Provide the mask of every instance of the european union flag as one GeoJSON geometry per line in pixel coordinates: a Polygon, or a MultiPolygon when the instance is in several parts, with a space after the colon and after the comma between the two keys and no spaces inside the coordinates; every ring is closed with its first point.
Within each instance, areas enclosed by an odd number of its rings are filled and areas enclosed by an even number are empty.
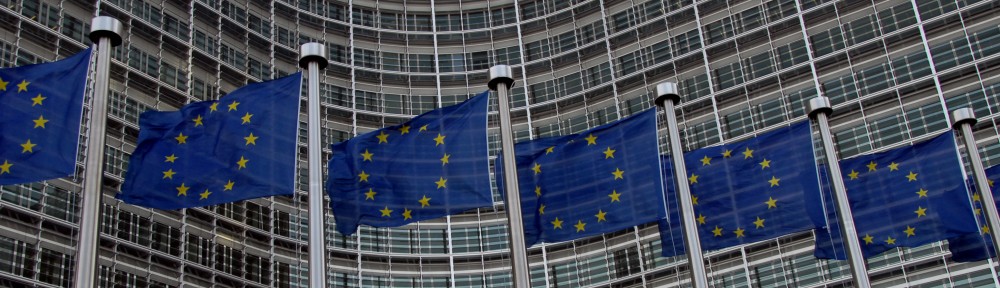
{"type": "Polygon", "coordinates": [[[55,62],[0,69],[0,106],[4,110],[0,115],[0,185],[16,184],[39,181],[72,175],[75,171],[82,107],[91,51],[88,49],[71,57],[55,62]]]}
{"type": "MultiPolygon", "coordinates": [[[[980,227],[980,232],[963,235],[955,238],[948,239],[948,246],[953,260],[961,262],[972,262],[984,260],[995,257],[996,254],[992,245],[991,237],[987,236],[986,233],[991,233],[985,217],[984,209],[982,209],[983,201],[980,194],[980,189],[973,183],[968,183],[973,191],[972,197],[974,208],[974,214],[980,227]]],[[[1000,166],[993,166],[985,170],[989,185],[994,197],[994,201],[1000,198],[1000,194],[998,194],[993,185],[996,181],[1000,181],[1000,166]]]]}
{"type": "Polygon", "coordinates": [[[489,92],[484,92],[460,104],[433,110],[418,116],[403,124],[385,128],[357,136],[347,141],[332,145],[333,155],[329,163],[329,178],[327,185],[337,229],[342,235],[351,235],[362,224],[378,227],[395,227],[422,220],[437,218],[480,207],[489,207],[493,205],[490,183],[486,126],[489,92]]]}
{"type": "MultiPolygon", "coordinates": [[[[840,161],[840,165],[863,254],[868,258],[898,247],[914,247],[979,231],[970,210],[965,182],[955,146],[953,132],[949,131],[928,141],[879,153],[864,155],[840,161]]],[[[828,229],[816,229],[816,257],[823,259],[846,259],[839,227],[835,217],[831,215],[828,229]]]]}
{"type": "MultiPolygon", "coordinates": [[[[802,122],[735,143],[699,149],[684,154],[688,179],[682,179],[690,185],[702,249],[713,250],[755,242],[822,226],[822,217],[820,199],[820,189],[813,151],[809,123],[802,122]]],[[[661,239],[672,239],[681,233],[671,230],[682,229],[680,217],[660,221],[661,239]]],[[[663,240],[663,255],[668,256],[683,250],[673,246],[678,242],[663,240]]],[[[667,198],[677,198],[674,189],[668,189],[667,198]]]]}
{"type": "Polygon", "coordinates": [[[149,111],[140,116],[140,133],[137,146],[130,159],[130,163],[121,192],[116,197],[126,203],[145,207],[163,209],[176,209],[214,205],[248,199],[278,195],[290,195],[294,193],[295,172],[301,74],[297,73],[277,80],[245,85],[218,100],[193,103],[171,112],[149,111]]]}
{"type": "MultiPolygon", "coordinates": [[[[530,246],[540,241],[550,242],[567,241],[589,236],[612,232],[661,219],[665,216],[657,142],[655,110],[651,109],[614,122],[600,126],[579,134],[541,139],[520,143],[515,146],[519,179],[520,197],[524,216],[526,245],[530,246]]],[[[503,164],[498,161],[497,169],[501,170],[503,164]]],[[[497,179],[502,179],[502,174],[498,174],[497,179]]]]}

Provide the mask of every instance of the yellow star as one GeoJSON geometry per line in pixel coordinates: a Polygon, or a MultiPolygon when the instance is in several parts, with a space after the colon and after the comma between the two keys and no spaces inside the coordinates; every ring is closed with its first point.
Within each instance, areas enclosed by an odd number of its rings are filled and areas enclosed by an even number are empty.
{"type": "Polygon", "coordinates": [[[412,218],[412,210],[405,208],[403,214],[404,220],[408,220],[412,218]]]}
{"type": "Polygon", "coordinates": [[[424,125],[422,126],[418,129],[418,133],[419,132],[427,131],[428,125],[424,125]]]}
{"type": "Polygon", "coordinates": [[[859,174],[860,173],[852,169],[851,173],[848,174],[851,180],[856,180],[858,178],[859,174]]]}
{"type": "Polygon", "coordinates": [[[241,158],[238,162],[237,160],[238,168],[238,170],[244,168],[246,168],[246,164],[249,160],[241,156],[241,158]]]}
{"type": "Polygon", "coordinates": [[[906,237],[914,236],[915,234],[915,228],[908,226],[907,225],[907,229],[904,230],[904,233],[908,236],[906,237]]]}
{"type": "Polygon", "coordinates": [[[195,122],[194,123],[194,127],[203,126],[203,117],[200,115],[199,115],[191,121],[195,122]]]}
{"type": "Polygon", "coordinates": [[[188,136],[183,135],[183,133],[178,133],[180,134],[173,139],[176,139],[178,142],[178,144],[185,144],[188,137],[188,136]]]}
{"type": "Polygon", "coordinates": [[[165,156],[165,162],[174,163],[178,158],[178,157],[174,155],[176,154],[172,154],[168,156],[165,156]]]}
{"type": "Polygon", "coordinates": [[[928,191],[922,188],[916,192],[918,194],[918,198],[922,198],[927,197],[927,195],[928,191]]]}
{"type": "Polygon", "coordinates": [[[541,188],[540,186],[536,186],[534,191],[536,195],[536,197],[540,197],[542,193],[541,188]]]}
{"type": "Polygon", "coordinates": [[[375,200],[374,196],[378,193],[374,191],[373,188],[369,188],[369,191],[363,194],[366,196],[365,200],[375,200]]]}
{"type": "Polygon", "coordinates": [[[885,240],[885,242],[886,244],[891,245],[895,245],[895,239],[890,236],[885,240]]]}
{"type": "Polygon", "coordinates": [[[694,205],[698,205],[698,197],[692,195],[692,204],[694,205]]]}
{"type": "Polygon", "coordinates": [[[908,182],[916,181],[917,180],[917,176],[918,174],[911,171],[907,176],[908,182]]]}
{"type": "Polygon", "coordinates": [[[734,232],[737,238],[745,237],[744,232],[746,231],[742,228],[739,228],[734,231],[734,232]]]}
{"type": "Polygon", "coordinates": [[[41,105],[43,105],[43,100],[47,99],[47,97],[44,97],[40,94],[39,94],[35,97],[30,99],[33,101],[32,106],[41,105]]]}
{"type": "Polygon", "coordinates": [[[926,208],[921,208],[923,207],[918,206],[918,209],[913,213],[916,213],[918,218],[922,216],[926,216],[926,208]]]}
{"type": "Polygon", "coordinates": [[[573,226],[576,227],[576,232],[578,232],[585,231],[585,227],[586,223],[582,222],[582,220],[578,220],[578,223],[573,226]]]}
{"type": "Polygon", "coordinates": [[[623,179],[623,175],[624,171],[619,169],[620,168],[615,168],[617,169],[613,172],[611,173],[614,175],[614,179],[623,179]]]}
{"type": "Polygon", "coordinates": [[[207,188],[204,192],[199,194],[200,195],[200,199],[198,200],[203,200],[208,198],[212,193],[207,188]]]}
{"type": "Polygon", "coordinates": [[[370,153],[367,149],[364,151],[365,152],[361,154],[363,158],[363,161],[373,161],[372,159],[373,153],[370,153]]]}
{"type": "Polygon", "coordinates": [[[166,170],[168,171],[162,171],[163,175],[162,179],[172,179],[173,175],[174,175],[177,173],[171,169],[166,170]]]}
{"type": "Polygon", "coordinates": [[[362,170],[360,174],[358,175],[359,177],[359,182],[368,182],[368,179],[370,175],[366,173],[366,172],[362,170]]]}
{"type": "Polygon", "coordinates": [[[767,181],[770,183],[770,187],[779,186],[779,183],[780,179],[775,177],[776,176],[771,176],[773,177],[769,180],[767,181]]]}
{"type": "Polygon", "coordinates": [[[764,158],[764,160],[758,164],[761,165],[762,169],[769,168],[770,166],[771,161],[764,158]]]}
{"type": "Polygon", "coordinates": [[[382,218],[383,217],[390,217],[393,210],[390,210],[386,205],[385,208],[380,210],[382,218]]]}
{"type": "Polygon", "coordinates": [[[606,214],[608,214],[600,209],[599,208],[599,212],[594,216],[599,220],[597,220],[598,222],[607,221],[606,218],[606,214]]]}
{"type": "Polygon", "coordinates": [[[10,168],[14,165],[11,163],[9,163],[6,159],[3,164],[0,164],[0,174],[10,173],[10,168]]]}
{"type": "Polygon", "coordinates": [[[619,193],[615,190],[614,189],[612,193],[608,195],[611,199],[610,202],[620,202],[620,199],[621,193],[619,193]]]}
{"type": "Polygon", "coordinates": [[[898,169],[899,164],[895,162],[891,162],[889,166],[890,171],[897,171],[898,169]]]}
{"type": "Polygon", "coordinates": [[[185,182],[180,185],[182,186],[176,187],[177,192],[178,190],[177,196],[187,196],[187,191],[188,191],[190,187],[185,186],[185,182]]]}
{"type": "Polygon", "coordinates": [[[217,111],[217,107],[219,103],[218,102],[214,102],[209,108],[210,108],[210,112],[212,112],[217,111]]]}
{"type": "Polygon", "coordinates": [[[722,156],[725,158],[728,158],[732,156],[732,150],[727,149],[722,152],[722,156]]]}
{"type": "Polygon", "coordinates": [[[765,225],[764,226],[765,219],[763,219],[757,216],[756,221],[753,222],[758,229],[764,227],[765,225]]]}
{"type": "Polygon", "coordinates": [[[975,209],[974,210],[974,214],[977,215],[981,215],[981,210],[983,209],[977,208],[975,209]]]}
{"type": "Polygon", "coordinates": [[[541,165],[537,163],[536,162],[532,168],[532,169],[536,175],[541,173],[541,165]]]}
{"type": "Polygon", "coordinates": [[[540,215],[543,215],[544,213],[545,207],[547,207],[543,204],[541,204],[538,210],[540,215]]]}
{"type": "Polygon", "coordinates": [[[246,124],[251,122],[251,118],[253,117],[253,114],[250,114],[248,111],[242,118],[241,116],[242,122],[242,124],[246,124]]]}
{"type": "Polygon", "coordinates": [[[22,149],[22,153],[33,153],[33,147],[37,146],[37,144],[31,143],[30,139],[29,139],[24,143],[19,145],[24,149],[22,149]]]}
{"type": "Polygon", "coordinates": [[[404,125],[400,127],[401,136],[409,133],[410,127],[409,125],[404,125]]]}
{"type": "Polygon", "coordinates": [[[706,217],[704,215],[700,214],[699,215],[696,219],[699,225],[702,225],[706,223],[706,217]]]}
{"type": "Polygon", "coordinates": [[[975,202],[979,202],[981,201],[981,197],[979,193],[976,193],[972,195],[972,200],[975,202]]]}
{"type": "Polygon", "coordinates": [[[240,103],[236,101],[232,101],[228,106],[228,111],[233,111],[237,110],[237,107],[240,103]]]}
{"type": "Polygon", "coordinates": [[[748,146],[744,152],[742,152],[744,156],[744,159],[752,158],[754,150],[751,150],[748,146]]]}
{"type": "Polygon", "coordinates": [[[706,155],[701,160],[701,164],[702,162],[703,166],[707,166],[711,164],[711,158],[706,155]]]}
{"type": "Polygon", "coordinates": [[[723,229],[718,226],[715,226],[715,229],[712,230],[714,236],[717,237],[721,237],[722,235],[723,229]]]}
{"type": "Polygon", "coordinates": [[[388,141],[387,140],[389,135],[384,132],[385,131],[380,131],[380,134],[375,137],[380,140],[378,142],[379,144],[384,143],[388,143],[388,141]]]}
{"type": "Polygon", "coordinates": [[[252,132],[248,135],[249,136],[242,138],[246,141],[245,145],[249,145],[251,144],[256,145],[255,141],[260,137],[255,136],[252,132]]]}
{"type": "Polygon", "coordinates": [[[440,177],[438,181],[434,182],[437,184],[437,187],[438,189],[442,188],[446,188],[447,179],[445,179],[442,177],[440,177]]]}
{"type": "Polygon", "coordinates": [[[442,165],[449,164],[450,156],[451,155],[446,153],[440,160],[442,163],[442,165]]]}
{"type": "Polygon", "coordinates": [[[871,235],[867,234],[862,238],[865,242],[866,245],[871,244],[873,243],[873,239],[874,239],[871,235]]]}
{"type": "Polygon", "coordinates": [[[42,118],[44,117],[40,115],[38,119],[33,120],[34,124],[34,128],[38,128],[40,127],[44,129],[45,127],[46,129],[45,124],[50,121],[49,120],[42,118]]]}
{"type": "Polygon", "coordinates": [[[235,184],[236,183],[228,179],[227,184],[224,185],[224,190],[222,191],[232,191],[235,184]]]}
{"type": "Polygon", "coordinates": [[[16,86],[18,86],[18,92],[27,91],[27,87],[31,83],[25,80],[22,80],[22,82],[16,86]]]}
{"type": "Polygon", "coordinates": [[[446,136],[439,134],[434,139],[436,144],[434,145],[437,146],[443,144],[444,144],[444,140],[446,136]]]}
{"type": "Polygon", "coordinates": [[[614,150],[609,147],[607,147],[607,149],[603,152],[605,156],[605,159],[612,158],[614,158],[614,152],[615,154],[616,150],[614,150]]]}
{"type": "Polygon", "coordinates": [[[698,183],[698,179],[699,175],[693,174],[687,179],[689,180],[689,184],[693,184],[698,183]]]}
{"type": "Polygon", "coordinates": [[[589,134],[588,137],[584,138],[587,140],[588,146],[591,145],[596,145],[596,141],[597,137],[592,135],[593,134],[589,134]]]}
{"type": "Polygon", "coordinates": [[[988,186],[993,187],[994,185],[994,180],[989,180],[988,178],[987,182],[988,180],[988,186]]]}
{"type": "Polygon", "coordinates": [[[556,147],[552,146],[550,147],[549,147],[545,149],[546,153],[546,154],[550,154],[550,153],[554,152],[554,148],[556,147]]]}
{"type": "Polygon", "coordinates": [[[429,198],[425,195],[418,201],[421,205],[421,207],[426,207],[430,205],[429,202],[432,198],[429,198]]]}
{"type": "Polygon", "coordinates": [[[876,163],[873,161],[870,162],[870,163],[866,165],[868,169],[869,172],[876,171],[877,171],[877,163],[876,163]]]}
{"type": "Polygon", "coordinates": [[[769,200],[763,203],[767,204],[768,209],[775,208],[776,208],[776,204],[777,200],[776,200],[771,197],[769,197],[769,200]]]}
{"type": "Polygon", "coordinates": [[[563,227],[562,228],[563,221],[562,221],[557,217],[554,221],[550,222],[553,224],[553,229],[562,229],[563,227]]]}
{"type": "Polygon", "coordinates": [[[985,225],[981,227],[981,234],[989,234],[990,232],[989,226],[985,225]]]}
{"type": "Polygon", "coordinates": [[[6,91],[6,88],[9,82],[5,82],[1,77],[0,80],[0,91],[6,91]]]}

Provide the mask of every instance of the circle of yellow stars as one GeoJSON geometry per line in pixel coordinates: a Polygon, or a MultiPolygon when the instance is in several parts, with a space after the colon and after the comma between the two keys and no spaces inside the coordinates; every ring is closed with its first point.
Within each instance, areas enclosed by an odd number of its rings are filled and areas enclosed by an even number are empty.
{"type": "MultiPolygon", "coordinates": [[[[608,222],[608,212],[599,208],[597,212],[593,215],[595,223],[608,222]]],[[[612,188],[611,193],[607,195],[609,203],[620,203],[623,194],[612,188]]],[[[607,145],[601,153],[602,159],[614,159],[617,150],[607,145]]],[[[613,181],[624,180],[626,171],[620,169],[620,167],[616,167],[614,171],[610,171],[611,176],[613,181]]],[[[576,223],[572,225],[577,233],[585,232],[588,222],[583,219],[577,219],[576,223]]],[[[588,137],[584,137],[587,146],[598,146],[598,137],[589,132],[588,137]]],[[[564,229],[563,225],[565,221],[559,217],[555,217],[554,220],[549,222],[552,226],[552,229],[564,229]]],[[[530,168],[536,176],[542,173],[542,166],[538,163],[533,163],[530,168]]],[[[547,207],[544,203],[539,203],[538,215],[544,215],[547,207]]],[[[534,191],[537,198],[540,198],[543,194],[541,186],[536,186],[534,191]]],[[[552,146],[545,149],[545,155],[553,153],[556,147],[552,146]]],[[[571,139],[570,143],[574,142],[571,139]]]]}
{"type": "MultiPolygon", "coordinates": [[[[35,153],[37,144],[32,142],[29,137],[25,142],[20,144],[22,154],[31,153],[35,153]]],[[[44,118],[44,114],[40,114],[37,119],[32,119],[33,125],[33,129],[46,129],[46,123],[50,121],[44,118]]],[[[0,164],[0,175],[10,174],[12,168],[16,164],[10,162],[9,159],[4,159],[2,164],[0,164]]],[[[43,96],[40,93],[32,98],[28,98],[32,101],[31,107],[42,106],[47,98],[43,96]]],[[[19,84],[16,84],[17,88],[16,94],[20,97],[21,92],[28,92],[30,82],[26,80],[22,80],[19,84]]],[[[0,78],[0,91],[7,91],[7,87],[10,83],[0,78]]]]}
{"type": "MultiPolygon", "coordinates": [[[[191,187],[182,181],[180,186],[175,187],[177,197],[186,197],[191,187]]],[[[250,161],[245,155],[241,155],[239,160],[235,161],[237,171],[247,168],[250,161]]],[[[173,138],[178,146],[188,144],[187,140],[190,136],[180,132],[173,138]]],[[[193,127],[204,127],[204,115],[199,114],[190,120],[193,127]]],[[[246,146],[256,145],[256,141],[260,138],[251,132],[244,138],[246,146]]],[[[226,106],[228,109],[224,112],[238,112],[239,108],[240,102],[234,100],[229,102],[226,106]]],[[[177,172],[170,168],[162,172],[164,180],[173,180],[177,172]]],[[[203,192],[198,193],[199,201],[206,200],[214,193],[210,188],[206,188],[203,192]]],[[[240,119],[242,125],[251,125],[253,114],[246,112],[240,119]]],[[[226,184],[222,185],[221,189],[223,192],[228,191],[233,191],[236,183],[228,178],[226,184]]],[[[164,162],[174,164],[180,157],[175,153],[164,157],[164,162]]],[[[210,104],[208,113],[219,113],[219,101],[210,104]]]]}
{"type": "MultiPolygon", "coordinates": [[[[761,170],[767,171],[773,166],[772,160],[763,157],[757,164],[761,170]]],[[[744,160],[756,161],[753,148],[747,147],[741,153],[744,160]]],[[[724,237],[726,231],[725,228],[715,225],[713,229],[709,230],[714,237],[724,237]]],[[[755,221],[750,222],[754,224],[754,229],[761,229],[765,228],[766,219],[759,216],[755,216],[755,221]]],[[[773,209],[778,208],[778,200],[768,196],[768,200],[760,204],[766,205],[767,209],[773,209]]],[[[773,175],[770,179],[766,180],[769,188],[780,187],[781,179],[773,175]]],[[[736,238],[741,238],[746,237],[747,230],[742,227],[738,227],[731,231],[736,238]]],[[[693,186],[699,183],[700,175],[692,173],[688,178],[689,185],[693,186]]],[[[735,151],[728,149],[724,149],[718,157],[725,159],[732,158],[735,151]]],[[[706,155],[699,160],[702,166],[711,166],[713,158],[706,155]]],[[[708,218],[704,215],[699,213],[695,220],[699,226],[706,224],[708,218]]],[[[692,205],[698,206],[698,197],[692,194],[692,205]]]]}
{"type": "MultiPolygon", "coordinates": [[[[879,241],[888,245],[896,245],[897,238],[893,238],[892,235],[888,235],[883,241],[867,233],[861,239],[867,245],[873,245],[875,241],[879,241]]],[[[872,173],[884,168],[879,168],[879,164],[874,161],[872,161],[865,165],[866,169],[860,169],[868,173],[872,173]]],[[[910,171],[904,175],[896,174],[896,177],[901,177],[905,178],[907,182],[917,181],[920,174],[910,171]]],[[[927,216],[928,209],[920,205],[913,212],[916,218],[920,219],[922,217],[927,216]]],[[[908,225],[901,232],[907,237],[911,237],[916,235],[917,231],[916,227],[908,225]]],[[[850,181],[854,181],[859,179],[862,173],[853,169],[847,174],[850,181]]],[[[924,198],[928,197],[928,190],[921,188],[914,192],[917,198],[924,198]]],[[[890,162],[888,166],[889,174],[899,170],[900,163],[890,162]]],[[[973,200],[979,202],[979,195],[974,193],[973,200]]],[[[984,226],[983,233],[989,233],[988,228],[984,226]]],[[[977,214],[980,212],[976,209],[977,214]]]]}
{"type": "MultiPolygon", "coordinates": [[[[374,137],[378,140],[375,145],[390,144],[390,135],[387,131],[396,130],[402,136],[411,133],[412,126],[408,123],[396,127],[383,129],[374,137]]],[[[365,148],[360,154],[362,163],[367,162],[374,162],[378,155],[365,148]]],[[[369,187],[367,192],[363,193],[365,197],[364,200],[376,201],[376,197],[378,193],[373,187],[369,187]]],[[[424,194],[421,198],[416,201],[420,206],[420,208],[430,207],[432,198],[424,194]]],[[[386,206],[378,210],[380,217],[392,218],[394,210],[386,206]]],[[[369,178],[372,176],[363,169],[358,174],[358,183],[369,183],[369,178]]],[[[433,139],[436,147],[446,144],[446,135],[438,133],[433,139]]],[[[442,176],[434,183],[435,189],[446,189],[448,179],[442,176]]],[[[404,207],[401,215],[404,220],[411,220],[413,217],[411,209],[404,207]]],[[[451,154],[444,153],[439,160],[442,166],[450,164],[451,154]]],[[[422,133],[428,131],[428,125],[423,125],[418,128],[417,133],[422,133]]]]}

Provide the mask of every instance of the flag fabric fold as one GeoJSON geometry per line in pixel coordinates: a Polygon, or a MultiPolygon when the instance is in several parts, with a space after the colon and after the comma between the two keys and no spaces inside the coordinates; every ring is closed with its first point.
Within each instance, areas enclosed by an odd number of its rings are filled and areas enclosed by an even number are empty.
{"type": "MultiPolygon", "coordinates": [[[[515,147],[521,205],[525,229],[526,246],[541,242],[567,241],[616,231],[641,224],[653,222],[665,217],[654,108],[574,135],[545,138],[519,143],[515,147]]],[[[498,186],[503,187],[502,159],[498,158],[496,167],[497,171],[498,186]]]]}
{"type": "Polygon", "coordinates": [[[362,224],[378,227],[396,227],[422,220],[437,218],[481,207],[491,207],[493,203],[490,181],[486,126],[489,92],[484,92],[459,104],[430,111],[402,124],[359,135],[349,140],[332,145],[333,155],[329,162],[329,178],[326,185],[335,219],[337,231],[344,235],[351,235],[362,224]]]}
{"type": "MultiPolygon", "coordinates": [[[[948,247],[952,255],[952,259],[959,262],[974,262],[996,257],[996,253],[992,245],[992,239],[986,234],[991,232],[987,223],[985,211],[982,207],[984,202],[980,193],[984,192],[975,185],[971,176],[969,179],[969,186],[973,193],[971,197],[974,206],[973,211],[981,231],[977,233],[972,233],[953,238],[948,239],[948,247]]],[[[1000,181],[1000,165],[985,169],[985,173],[988,180],[989,189],[993,194],[995,203],[999,199],[998,194],[993,185],[996,181],[1000,181]]]]}
{"type": "MultiPolygon", "coordinates": [[[[809,123],[801,122],[739,142],[694,150],[684,155],[688,179],[677,179],[690,184],[701,246],[703,250],[715,250],[778,237],[796,232],[814,229],[823,225],[821,197],[809,123]]],[[[664,256],[673,256],[683,252],[685,248],[674,245],[685,243],[678,238],[683,234],[682,219],[678,216],[659,221],[664,256]]],[[[675,185],[670,185],[666,197],[676,199],[675,185]]]]}
{"type": "MultiPolygon", "coordinates": [[[[955,146],[953,132],[949,131],[927,141],[887,151],[841,160],[840,164],[863,255],[868,258],[898,247],[914,247],[979,231],[970,211],[967,189],[955,146]]],[[[828,229],[817,229],[815,256],[821,259],[846,259],[843,242],[833,208],[828,208],[830,223],[828,229]]]]}
{"type": "Polygon", "coordinates": [[[0,107],[4,108],[0,116],[0,185],[19,184],[69,176],[75,172],[81,122],[82,107],[91,54],[92,50],[88,49],[60,61],[0,69],[0,107]]]}
{"type": "Polygon", "coordinates": [[[298,122],[301,85],[301,74],[297,73],[280,79],[246,85],[215,101],[198,102],[186,105],[179,110],[170,112],[150,111],[140,115],[140,133],[136,148],[132,155],[121,191],[116,197],[128,204],[159,209],[178,209],[214,205],[248,199],[278,195],[292,195],[294,191],[298,122]]]}

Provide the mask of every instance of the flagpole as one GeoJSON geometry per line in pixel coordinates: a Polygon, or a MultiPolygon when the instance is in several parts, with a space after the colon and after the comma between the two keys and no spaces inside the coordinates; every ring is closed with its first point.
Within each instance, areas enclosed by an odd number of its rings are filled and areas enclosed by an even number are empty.
{"type": "Polygon", "coordinates": [[[499,105],[498,107],[499,113],[503,163],[505,195],[505,202],[508,221],[509,246],[511,253],[511,263],[514,282],[512,287],[530,287],[522,214],[519,196],[518,181],[511,121],[509,113],[508,89],[512,88],[514,81],[511,66],[503,65],[496,65],[489,69],[490,79],[488,83],[489,89],[497,91],[499,105]]]}
{"type": "Polygon", "coordinates": [[[828,121],[828,114],[832,113],[832,105],[827,97],[820,96],[809,100],[807,106],[810,116],[819,126],[823,146],[834,194],[842,238],[844,239],[848,254],[847,255],[854,281],[854,287],[866,288],[871,286],[854,221],[853,215],[850,208],[843,178],[839,165],[839,161],[834,150],[832,138],[828,121]]]}
{"type": "Polygon", "coordinates": [[[299,63],[301,68],[306,68],[308,72],[308,120],[307,128],[308,138],[308,159],[309,189],[308,193],[309,211],[309,268],[310,274],[309,279],[310,287],[326,287],[325,280],[326,274],[324,216],[322,181],[321,145],[319,83],[320,71],[328,65],[327,52],[323,44],[313,42],[304,44],[300,48],[300,59],[299,63]]]}
{"type": "Polygon", "coordinates": [[[107,112],[107,100],[109,80],[110,53],[112,47],[121,45],[123,27],[120,21],[111,17],[101,16],[92,19],[90,38],[97,46],[97,56],[91,109],[83,182],[83,200],[76,263],[77,268],[73,283],[76,288],[94,287],[97,261],[98,223],[99,208],[102,196],[102,185],[107,112]]]}
{"type": "Polygon", "coordinates": [[[692,285],[696,288],[708,288],[706,271],[694,214],[693,203],[689,185],[686,181],[687,175],[674,107],[680,100],[677,84],[673,82],[662,82],[656,86],[657,96],[654,103],[665,111],[668,124],[668,137],[677,186],[677,196],[680,204],[686,251],[690,268],[692,285]]]}
{"type": "Polygon", "coordinates": [[[968,107],[955,110],[952,112],[953,124],[953,128],[961,131],[965,144],[973,170],[978,192],[982,198],[982,203],[990,231],[990,235],[995,251],[1000,251],[1000,218],[1000,214],[995,204],[991,189],[976,145],[972,127],[977,121],[973,109],[968,107]]]}

